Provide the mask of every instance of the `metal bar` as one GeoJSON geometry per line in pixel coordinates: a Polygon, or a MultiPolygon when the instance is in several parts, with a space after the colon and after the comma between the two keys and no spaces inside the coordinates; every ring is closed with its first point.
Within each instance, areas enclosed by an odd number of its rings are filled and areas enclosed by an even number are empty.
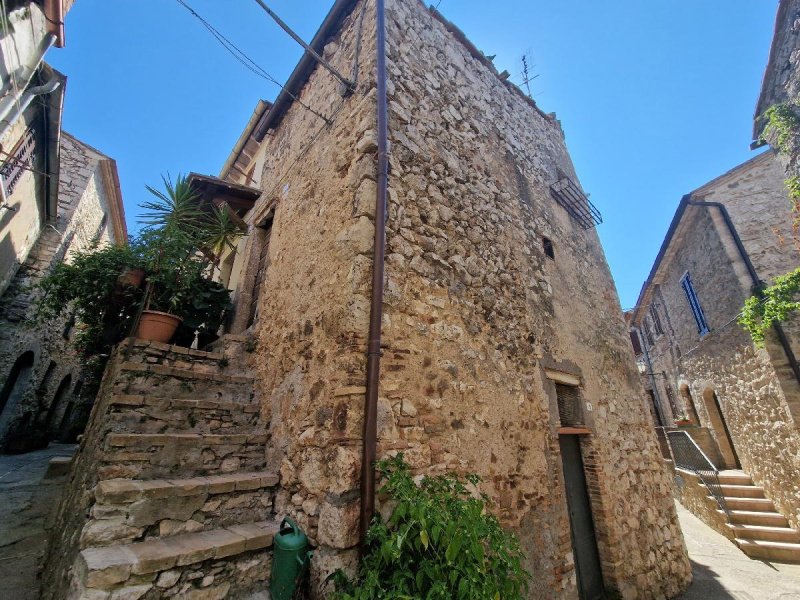
{"type": "Polygon", "coordinates": [[[729,522],[731,521],[731,516],[721,489],[718,475],[719,471],[697,445],[688,433],[684,431],[671,431],[667,434],[674,461],[675,466],[695,473],[701,480],[715,499],[729,522]]]}
{"type": "Polygon", "coordinates": [[[336,77],[349,91],[353,91],[355,87],[354,83],[340,74],[333,66],[320,55],[308,44],[301,38],[275,13],[267,6],[263,0],[255,0],[270,17],[287,33],[311,55],[318,62],[336,77]]]}
{"type": "Polygon", "coordinates": [[[360,540],[363,551],[367,533],[375,511],[375,464],[377,449],[377,404],[379,388],[381,348],[381,330],[383,314],[386,226],[386,210],[388,187],[388,107],[386,61],[385,18],[384,0],[376,0],[377,49],[377,144],[378,177],[377,182],[371,301],[367,362],[366,388],[364,415],[364,431],[361,476],[360,540]]]}

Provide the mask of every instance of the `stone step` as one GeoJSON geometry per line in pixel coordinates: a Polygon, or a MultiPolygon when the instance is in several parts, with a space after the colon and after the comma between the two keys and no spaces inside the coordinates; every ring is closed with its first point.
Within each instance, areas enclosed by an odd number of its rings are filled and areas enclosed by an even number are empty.
{"type": "Polygon", "coordinates": [[[765,494],[763,488],[752,485],[744,485],[726,484],[720,486],[722,492],[725,497],[740,498],[765,498],[765,494]]]}
{"type": "MultiPolygon", "coordinates": [[[[765,498],[747,498],[725,497],[725,502],[729,510],[737,510],[759,512],[776,512],[772,500],[765,498]]],[[[713,499],[713,497],[709,495],[709,499],[713,499]]]]}
{"type": "Polygon", "coordinates": [[[743,525],[727,524],[727,526],[734,534],[736,538],[741,539],[795,543],[800,543],[800,531],[787,527],[771,527],[765,526],[743,525]]]}
{"type": "Polygon", "coordinates": [[[75,570],[82,588],[72,598],[88,599],[102,596],[102,592],[110,592],[113,598],[139,598],[153,590],[153,597],[194,597],[194,591],[203,588],[209,593],[202,598],[222,598],[251,586],[258,581],[266,582],[269,575],[270,556],[265,550],[270,547],[279,526],[274,522],[263,521],[136,543],[84,549],[80,552],[75,570]]]}
{"type": "Polygon", "coordinates": [[[253,397],[254,378],[247,374],[243,374],[230,367],[223,369],[205,366],[201,369],[196,367],[189,368],[133,362],[123,362],[120,366],[120,374],[115,390],[115,394],[142,395],[164,397],[193,399],[214,396],[221,393],[225,400],[251,402],[253,397]]]}
{"type": "Polygon", "coordinates": [[[122,478],[141,479],[182,478],[245,471],[256,471],[264,469],[266,434],[224,434],[178,433],[156,434],[108,433],[105,438],[102,460],[104,464],[97,469],[99,481],[122,478]]]}
{"type": "MultiPolygon", "coordinates": [[[[782,515],[775,512],[761,512],[737,510],[730,510],[731,520],[732,524],[749,525],[762,525],[772,527],[788,527],[788,520],[782,515]]],[[[722,510],[718,510],[718,513],[722,514],[722,510]]]]}
{"type": "Polygon", "coordinates": [[[218,399],[201,399],[165,398],[141,395],[119,395],[112,398],[107,420],[111,432],[131,432],[151,434],[162,433],[207,433],[216,434],[253,432],[259,421],[260,405],[252,402],[235,402],[218,399]]]}
{"type": "Polygon", "coordinates": [[[94,490],[95,502],[91,510],[90,519],[82,530],[80,542],[81,548],[104,546],[145,540],[157,537],[163,538],[184,533],[218,528],[237,523],[259,521],[272,512],[273,496],[270,490],[278,484],[278,476],[263,472],[246,472],[184,479],[139,480],[118,479],[99,482],[94,490]]]}
{"type": "Polygon", "coordinates": [[[737,539],[737,544],[744,553],[751,558],[779,562],[800,563],[800,543],[789,543],[768,541],[752,540],[741,540],[737,539]]]}
{"type": "Polygon", "coordinates": [[[721,485],[744,485],[749,486],[753,485],[751,477],[745,473],[740,471],[722,471],[718,473],[718,479],[721,485]]]}

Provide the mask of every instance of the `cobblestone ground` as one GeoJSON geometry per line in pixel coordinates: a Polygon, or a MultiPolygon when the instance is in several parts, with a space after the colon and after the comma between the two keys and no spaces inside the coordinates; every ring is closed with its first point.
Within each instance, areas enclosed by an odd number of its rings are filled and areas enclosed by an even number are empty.
{"type": "Polygon", "coordinates": [[[38,596],[37,568],[44,549],[46,538],[45,529],[50,511],[55,509],[66,476],[43,479],[51,457],[71,456],[77,446],[62,444],[52,444],[46,449],[19,455],[0,455],[0,598],[11,600],[35,600],[38,596]]]}
{"type": "Polygon", "coordinates": [[[750,559],[731,542],[710,528],[678,503],[678,513],[692,565],[694,580],[688,591],[674,600],[800,600],[800,565],[790,565],[750,559]]]}

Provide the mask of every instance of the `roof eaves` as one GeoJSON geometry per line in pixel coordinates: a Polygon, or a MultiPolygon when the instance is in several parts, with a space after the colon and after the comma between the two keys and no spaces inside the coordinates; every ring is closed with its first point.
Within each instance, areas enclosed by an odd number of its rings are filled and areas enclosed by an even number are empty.
{"type": "MultiPolygon", "coordinates": [[[[317,66],[317,60],[310,54],[305,51],[303,55],[276,99],[273,105],[259,121],[253,132],[256,141],[261,142],[269,130],[275,128],[289,109],[317,66]]],[[[344,19],[357,4],[358,0],[336,0],[333,6],[315,35],[309,45],[318,53],[322,53],[324,47],[328,41],[340,28],[344,19]]]]}

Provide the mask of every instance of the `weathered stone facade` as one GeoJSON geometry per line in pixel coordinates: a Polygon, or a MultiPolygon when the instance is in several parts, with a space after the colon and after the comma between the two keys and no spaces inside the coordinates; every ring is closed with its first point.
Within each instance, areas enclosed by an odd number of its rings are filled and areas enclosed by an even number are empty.
{"type": "MultiPolygon", "coordinates": [[[[508,82],[451,24],[416,0],[390,0],[387,5],[389,124],[391,145],[378,453],[381,458],[402,451],[417,473],[478,472],[502,522],[520,535],[532,577],[530,598],[571,599],[579,596],[559,437],[578,434],[604,587],[626,599],[669,598],[683,590],[692,577],[672,499],[672,477],[659,456],[615,292],[596,232],[581,225],[551,196],[550,185],[564,178],[577,182],[559,123],[508,82]],[[578,390],[583,423],[577,428],[561,427],[556,384],[578,390]]],[[[165,434],[149,434],[151,410],[132,404],[119,419],[111,407],[129,398],[150,406],[142,397],[183,398],[173,368],[136,381],[133,391],[113,371],[122,359],[112,360],[61,510],[65,534],[54,545],[48,570],[59,583],[45,589],[62,590],[70,579],[78,598],[155,597],[203,592],[200,577],[210,565],[193,563],[181,553],[194,520],[222,524],[211,508],[197,511],[200,499],[175,518],[153,519],[147,505],[135,510],[124,486],[108,494],[101,480],[129,478],[142,489],[158,481],[247,470],[275,472],[274,515],[295,517],[315,546],[310,578],[317,597],[325,594],[327,574],[338,567],[354,568],[357,552],[365,370],[376,195],[376,16],[373,2],[340,0],[312,43],[336,69],[359,81],[353,94],[342,98],[339,83],[323,68],[298,68],[287,86],[303,103],[288,101],[284,93],[272,107],[261,105],[221,175],[231,181],[261,188],[262,196],[244,217],[251,229],[235,256],[226,257],[220,278],[236,285],[237,312],[229,327],[254,336],[252,362],[231,359],[225,375],[244,376],[253,368],[261,431],[237,439],[235,466],[227,453],[205,452],[219,433],[198,433],[199,457],[175,436],[181,416],[157,418],[165,434]],[[157,526],[162,545],[142,546],[157,526]],[[114,551],[82,546],[101,543],[111,535],[114,551]],[[82,566],[68,575],[76,555],[82,566]]],[[[224,592],[234,598],[255,581],[240,582],[226,570],[224,592]]],[[[257,548],[266,571],[265,542],[257,548]]]]}
{"type": "MultiPolygon", "coordinates": [[[[671,395],[679,412],[684,414],[702,428],[686,429],[719,469],[743,469],[773,502],[775,508],[796,529],[800,523],[800,439],[797,426],[797,397],[800,387],[788,363],[787,353],[773,334],[763,350],[758,349],[736,320],[746,299],[752,294],[753,280],[741,252],[719,205],[692,205],[692,201],[722,204],[744,251],[760,279],[766,282],[798,265],[798,253],[791,241],[790,205],[783,182],[783,169],[773,151],[767,151],[689,194],[682,200],[656,263],[638,301],[632,324],[641,332],[641,344],[647,349],[663,412],[675,414],[666,401],[671,395]],[[708,330],[702,333],[688,300],[684,279],[688,273],[708,330]],[[715,444],[709,444],[708,433],[712,435],[715,444]]],[[[687,506],[714,526],[720,524],[696,503],[687,506]]],[[[795,356],[800,349],[789,329],[789,344],[795,356]]]]}
{"type": "MultiPolygon", "coordinates": [[[[87,419],[93,398],[81,396],[82,365],[71,343],[74,333],[67,318],[37,323],[35,315],[37,292],[33,287],[53,266],[95,243],[121,243],[127,238],[115,162],[68,134],[62,133],[61,142],[57,213],[49,220],[40,215],[41,222],[34,244],[0,297],[0,379],[3,383],[0,399],[0,446],[9,451],[19,451],[38,446],[54,438],[73,440],[87,419]]],[[[38,204],[38,196],[32,192],[29,197],[22,197],[20,203],[38,204]]],[[[19,186],[38,177],[35,173],[25,172],[19,186]]]]}
{"type": "MultiPolygon", "coordinates": [[[[615,312],[618,300],[595,232],[585,230],[551,198],[549,186],[564,175],[576,180],[559,124],[503,79],[454,27],[416,1],[388,2],[389,79],[391,166],[379,414],[379,456],[401,452],[419,473],[479,472],[503,522],[518,531],[529,554],[527,566],[533,574],[532,598],[573,598],[577,591],[559,450],[555,383],[560,375],[580,383],[591,433],[581,441],[606,586],[630,598],[669,597],[687,585],[689,570],[671,500],[672,481],[659,458],[622,322],[615,312]],[[544,238],[554,244],[555,260],[545,255],[544,238]]],[[[264,394],[264,414],[270,416],[268,464],[280,466],[281,482],[275,509],[297,519],[317,546],[312,575],[317,586],[332,568],[356,560],[358,498],[375,193],[374,10],[367,6],[356,95],[342,102],[336,81],[318,68],[303,89],[301,101],[326,115],[335,115],[330,128],[295,103],[258,146],[240,141],[260,171],[248,179],[246,166],[222,172],[234,181],[260,186],[265,193],[247,218],[253,226],[269,228],[269,258],[258,309],[258,387],[264,394]]],[[[351,72],[360,2],[326,46],[324,56],[343,72],[351,72]]],[[[265,235],[255,228],[233,269],[252,269],[265,235]]],[[[242,273],[237,297],[252,295],[254,274],[242,273]]]]}

